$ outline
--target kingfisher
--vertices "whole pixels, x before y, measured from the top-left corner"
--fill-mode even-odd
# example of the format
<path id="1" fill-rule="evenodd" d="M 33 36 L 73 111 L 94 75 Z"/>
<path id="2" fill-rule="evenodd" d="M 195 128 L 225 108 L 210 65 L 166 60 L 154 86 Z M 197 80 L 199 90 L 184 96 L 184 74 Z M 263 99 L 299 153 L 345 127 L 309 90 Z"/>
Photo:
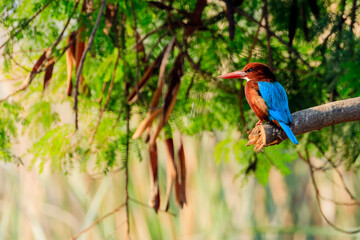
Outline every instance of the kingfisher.
<path id="1" fill-rule="evenodd" d="M 288 104 L 288 100 L 286 92 L 282 85 L 277 81 L 275 76 L 267 65 L 260 63 L 254 62 L 246 65 L 242 71 L 237 71 L 221 75 L 219 78 L 226 79 L 243 79 L 247 80 L 245 87 L 245 95 L 248 103 L 259 119 L 258 123 L 255 125 L 260 125 L 264 121 L 268 121 L 272 122 L 283 129 L 291 141 L 295 144 L 299 144 L 294 134 L 289 126 L 292 121 Z"/>

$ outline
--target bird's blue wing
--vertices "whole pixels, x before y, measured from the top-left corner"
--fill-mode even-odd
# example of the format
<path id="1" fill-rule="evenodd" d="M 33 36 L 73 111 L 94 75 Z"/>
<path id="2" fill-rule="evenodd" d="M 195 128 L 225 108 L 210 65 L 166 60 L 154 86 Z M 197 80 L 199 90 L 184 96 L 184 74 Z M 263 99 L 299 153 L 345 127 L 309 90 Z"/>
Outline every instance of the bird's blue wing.
<path id="1" fill-rule="evenodd" d="M 269 115 L 269 120 L 275 120 L 280 121 L 286 124 L 290 124 L 292 120 L 291 119 L 291 115 L 289 110 L 288 103 L 287 95 L 285 91 L 285 90 L 280 83 L 276 82 L 258 82 L 260 93 L 261 95 L 268 107 Z"/>
<path id="2" fill-rule="evenodd" d="M 278 122 L 289 138 L 294 144 L 299 144 L 295 136 L 292 131 L 288 125 L 292 122 L 291 117 L 290 111 L 289 111 L 287 95 L 284 89 L 280 83 L 276 82 L 258 82 L 260 94 L 265 101 L 268 107 L 269 116 L 269 120 L 277 120 Z"/>

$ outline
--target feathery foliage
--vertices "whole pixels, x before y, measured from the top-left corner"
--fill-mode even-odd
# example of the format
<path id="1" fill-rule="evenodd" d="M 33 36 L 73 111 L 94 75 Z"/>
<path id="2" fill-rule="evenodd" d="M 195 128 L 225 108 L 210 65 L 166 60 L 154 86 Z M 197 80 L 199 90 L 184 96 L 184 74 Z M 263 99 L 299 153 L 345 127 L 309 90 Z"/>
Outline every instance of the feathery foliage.
<path id="1" fill-rule="evenodd" d="M 90 5 L 85 11 L 83 0 L 73 14 L 76 1 L 53 1 L 49 0 L 17 1 L 4 0 L 0 4 L 2 36 L 2 41 L 9 39 L 3 47 L 3 70 L 5 74 L 15 71 L 25 76 L 42 53 L 60 37 L 60 43 L 51 53 L 55 58 L 54 72 L 48 88 L 42 93 L 42 72 L 38 73 L 25 93 L 15 96 L 10 101 L 1 103 L 0 154 L 4 160 L 11 161 L 10 143 L 23 134 L 29 134 L 32 147 L 24 154 L 34 156 L 31 166 L 38 166 L 41 172 L 47 161 L 54 171 L 67 171 L 79 163 L 82 169 L 86 169 L 89 162 L 95 163 L 96 169 L 105 173 L 116 167 L 121 167 L 126 149 L 126 125 L 125 82 L 130 83 L 130 90 L 134 89 L 146 71 L 164 50 L 172 37 L 176 36 L 175 47 L 171 52 L 165 69 L 166 83 L 159 106 L 163 106 L 166 92 L 170 82 L 171 71 L 177 67 L 176 57 L 180 54 L 184 55 L 184 66 L 176 104 L 170 116 L 169 122 L 173 130 L 192 135 L 200 134 L 204 131 L 239 131 L 237 137 L 220 138 L 214 153 L 216 161 L 235 159 L 242 165 L 244 173 L 254 172 L 259 181 L 265 184 L 270 168 L 274 167 L 284 174 L 290 174 L 287 164 L 296 158 L 295 145 L 283 143 L 255 156 L 249 148 L 245 147 L 246 129 L 251 129 L 257 120 L 243 97 L 243 82 L 233 80 L 221 81 L 215 77 L 223 72 L 240 69 L 250 61 L 268 63 L 271 58 L 275 74 L 288 93 L 290 108 L 292 112 L 327 102 L 359 96 L 360 92 L 360 72 L 356 69 L 360 62 L 360 43 L 356 15 L 351 14 L 354 8 L 349 1 L 295 1 L 273 0 L 268 2 L 267 16 L 263 16 L 264 8 L 263 1 L 177 1 L 163 2 L 133 0 L 137 24 L 135 33 L 134 14 L 129 1 L 108 1 L 82 72 L 86 87 L 79 96 L 79 131 L 73 136 L 73 114 L 70 109 L 74 100 L 66 95 L 66 62 L 64 51 L 67 45 L 67 39 L 73 31 L 81 32 L 80 40 L 87 42 L 96 20 L 100 4 L 99 0 L 86 1 Z M 301 145 L 316 144 L 319 150 L 314 151 L 346 162 L 348 168 L 357 167 L 360 154 L 360 123 L 349 123 L 336 126 L 300 137 Z M 158 66 L 149 77 L 132 109 L 131 131 L 135 130 L 138 124 L 135 119 L 146 117 L 150 102 L 157 87 L 158 75 Z M 130 141 L 131 152 L 141 158 L 142 142 Z M 101 110 L 106 105 L 95 135 L 93 143 L 89 143 Z M 269 17 L 269 30 L 258 26 L 263 17 Z M 270 39 L 271 55 L 267 48 L 267 30 L 273 32 Z M 120 50 L 121 54 L 119 64 L 113 74 L 116 57 Z M 63 36 L 59 35 L 70 17 L 70 23 Z M 72 80 L 74 85 L 75 72 L 72 68 Z M 331 4 L 338 6 L 335 11 Z M 202 9 L 201 2 L 206 3 Z M 135 43 L 145 37 L 144 41 Z M 40 11 L 37 17 L 31 18 Z M 114 74 L 113 87 L 111 83 Z"/>

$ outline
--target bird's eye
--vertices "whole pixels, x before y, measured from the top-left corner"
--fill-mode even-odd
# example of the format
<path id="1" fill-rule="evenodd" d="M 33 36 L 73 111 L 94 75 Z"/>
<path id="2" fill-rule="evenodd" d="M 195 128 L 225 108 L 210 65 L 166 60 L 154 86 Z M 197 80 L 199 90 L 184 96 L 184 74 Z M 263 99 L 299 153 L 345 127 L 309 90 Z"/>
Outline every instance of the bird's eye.
<path id="1" fill-rule="evenodd" d="M 252 72 L 253 70 L 253 68 L 251 68 L 245 71 L 246 72 Z"/>

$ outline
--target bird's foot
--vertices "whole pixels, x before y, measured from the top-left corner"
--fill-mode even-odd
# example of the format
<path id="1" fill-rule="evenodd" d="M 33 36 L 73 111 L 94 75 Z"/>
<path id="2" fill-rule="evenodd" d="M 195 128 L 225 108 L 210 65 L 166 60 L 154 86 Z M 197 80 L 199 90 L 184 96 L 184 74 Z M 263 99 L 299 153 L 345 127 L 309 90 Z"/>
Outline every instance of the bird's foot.
<path id="1" fill-rule="evenodd" d="M 256 124 L 256 126 L 261 125 L 262 121 L 260 119 Z"/>

